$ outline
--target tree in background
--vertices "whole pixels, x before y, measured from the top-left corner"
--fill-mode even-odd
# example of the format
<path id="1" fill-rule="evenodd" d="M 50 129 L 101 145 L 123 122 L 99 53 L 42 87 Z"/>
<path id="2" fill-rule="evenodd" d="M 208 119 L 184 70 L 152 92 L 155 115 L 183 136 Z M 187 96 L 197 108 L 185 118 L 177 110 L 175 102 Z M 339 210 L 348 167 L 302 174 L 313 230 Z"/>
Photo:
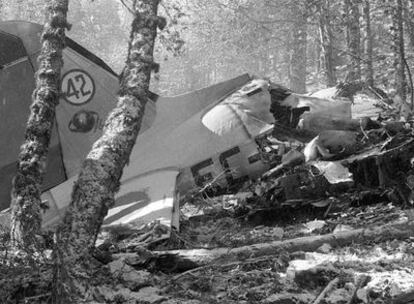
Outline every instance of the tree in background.
<path id="1" fill-rule="evenodd" d="M 414 47 L 414 0 L 408 0 L 403 7 L 403 13 L 404 21 L 406 22 L 407 32 L 409 39 L 410 48 L 413 49 Z"/>
<path id="2" fill-rule="evenodd" d="M 68 0 L 51 0 L 48 4 L 46 21 L 41 38 L 41 52 L 39 58 L 39 69 L 36 74 L 36 87 L 33 93 L 31 109 L 25 133 L 25 141 L 22 146 L 18 161 L 17 173 L 13 181 L 12 200 L 12 217 L 11 238 L 14 244 L 28 248 L 36 244 L 36 234 L 40 232 L 41 221 L 40 204 L 41 206 L 40 188 L 42 184 L 52 129 L 55 118 L 55 109 L 59 99 L 60 74 L 63 63 L 62 52 L 65 45 L 65 29 L 69 28 L 66 18 L 68 7 Z"/>
<path id="3" fill-rule="evenodd" d="M 2 20 L 3 19 L 26 20 L 30 20 L 34 22 L 40 23 L 44 23 L 44 11 L 49 1 L 39 0 L 2 0 L 3 9 L 1 12 L 3 16 Z"/>
<path id="4" fill-rule="evenodd" d="M 332 86 L 336 85 L 337 80 L 336 75 L 334 59 L 333 50 L 333 34 L 331 26 L 330 1 L 328 0 L 323 0 L 320 6 L 319 15 L 319 30 L 321 47 L 323 55 L 323 61 L 325 69 L 326 80 L 327 86 Z"/>
<path id="5" fill-rule="evenodd" d="M 70 20 L 73 20 L 73 27 L 68 36 L 87 48 L 93 50 L 94 54 L 101 58 L 109 65 L 113 67 L 115 71 L 120 72 L 123 67 L 123 61 L 127 54 L 127 50 L 124 46 L 127 42 L 129 37 L 127 30 L 132 17 L 130 11 L 127 16 L 122 16 L 122 8 L 121 3 L 117 0 L 98 0 L 100 1 L 71 0 L 69 8 L 69 14 Z M 125 23 L 120 17 L 126 18 Z"/>
<path id="6" fill-rule="evenodd" d="M 306 4 L 306 1 L 298 1 L 293 3 L 292 4 L 292 15 L 294 19 L 293 27 L 292 48 L 290 59 L 289 87 L 294 91 L 300 93 L 306 93 L 306 78 L 307 56 L 307 23 L 308 11 L 309 9 Z"/>
<path id="7" fill-rule="evenodd" d="M 361 51 L 360 15 L 359 0 L 344 0 L 345 10 L 346 26 L 347 48 L 348 55 L 349 57 L 348 62 L 348 66 L 346 80 L 348 82 L 359 82 L 361 79 L 361 64 L 360 64 L 362 56 Z"/>
<path id="8" fill-rule="evenodd" d="M 309 92 L 347 80 L 347 76 L 373 83 L 387 91 L 395 88 L 394 73 L 394 50 L 389 47 L 395 44 L 392 13 L 398 4 L 396 0 L 313 0 L 306 1 L 282 0 L 197 0 L 171 0 L 161 5 L 160 9 L 169 21 L 169 27 L 159 36 L 154 55 L 158 62 L 163 62 L 161 72 L 152 80 L 152 90 L 162 95 L 173 95 L 207 86 L 244 73 L 263 76 L 302 92 L 305 78 Z M 70 18 L 74 20 L 74 26 L 69 35 L 108 63 L 116 71 L 121 72 L 126 51 L 122 46 L 129 38 L 125 27 L 133 17 L 129 9 L 118 0 L 81 1 L 73 0 L 70 5 Z M 33 10 L 43 3 L 39 0 L 28 0 L 17 2 L 13 0 L 3 0 L 4 6 L 0 13 L 2 20 L 21 18 L 39 23 L 42 16 Z M 409 66 L 414 65 L 413 46 L 414 28 L 413 23 L 414 9 L 413 0 L 402 0 L 403 16 L 402 20 L 403 29 L 405 58 Z M 306 7 L 304 16 L 299 12 L 304 3 Z M 131 6 L 132 0 L 122 0 L 127 6 Z M 306 57 L 303 50 L 306 32 Z M 306 24 L 306 30 L 299 29 Z"/>
<path id="9" fill-rule="evenodd" d="M 363 7 L 365 26 L 365 39 L 366 47 L 365 45 L 366 61 L 365 59 L 366 65 L 365 80 L 369 86 L 374 86 L 374 80 L 373 57 L 373 35 L 371 27 L 371 11 L 370 0 L 364 0 Z"/>
<path id="10" fill-rule="evenodd" d="M 392 26 L 393 44 L 392 48 L 394 53 L 395 82 L 395 87 L 397 94 L 403 99 L 401 100 L 406 100 L 406 88 L 405 65 L 405 53 L 404 36 L 403 13 L 403 9 L 402 0 L 395 0 L 395 4 L 392 9 Z"/>

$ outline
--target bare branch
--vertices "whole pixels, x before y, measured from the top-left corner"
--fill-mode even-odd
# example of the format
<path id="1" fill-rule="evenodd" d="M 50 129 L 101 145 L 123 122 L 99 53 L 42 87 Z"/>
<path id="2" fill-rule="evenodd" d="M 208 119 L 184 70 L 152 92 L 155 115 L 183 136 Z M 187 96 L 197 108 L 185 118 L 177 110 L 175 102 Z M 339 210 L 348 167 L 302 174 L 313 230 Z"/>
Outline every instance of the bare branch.
<path id="1" fill-rule="evenodd" d="M 134 15 L 134 12 L 131 7 L 128 6 L 125 2 L 125 0 L 120 0 L 121 4 L 126 8 L 127 8 L 127 9 L 130 13 Z"/>

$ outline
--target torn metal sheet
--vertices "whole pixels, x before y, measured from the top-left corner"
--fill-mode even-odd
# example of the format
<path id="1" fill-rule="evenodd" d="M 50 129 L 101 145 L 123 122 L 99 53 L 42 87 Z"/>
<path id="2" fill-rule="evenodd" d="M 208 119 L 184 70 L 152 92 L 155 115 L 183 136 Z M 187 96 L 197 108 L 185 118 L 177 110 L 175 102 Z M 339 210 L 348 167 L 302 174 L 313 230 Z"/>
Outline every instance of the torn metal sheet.
<path id="1" fill-rule="evenodd" d="M 379 105 L 383 104 L 383 96 L 376 92 L 374 88 L 367 87 L 363 88 L 362 87 L 357 91 L 355 91 L 355 95 L 352 96 L 353 101 L 351 105 L 352 118 L 357 119 L 365 117 L 376 118 L 383 110 Z M 308 95 L 315 97 L 326 99 L 335 99 L 341 92 L 341 88 L 335 87 L 331 87 L 314 92 Z"/>
<path id="2" fill-rule="evenodd" d="M 394 192 L 390 198 L 408 205 L 413 204 L 413 192 L 410 186 L 412 177 L 414 170 L 412 163 L 412 155 L 414 155 L 414 140 L 411 138 L 394 148 L 384 151 L 379 146 L 372 148 L 357 155 L 342 160 L 343 164 L 348 167 L 356 184 L 372 188 L 392 188 Z"/>
<path id="3" fill-rule="evenodd" d="M 327 179 L 330 184 L 333 184 L 353 182 L 352 175 L 349 170 L 338 161 L 333 162 L 327 161 L 318 161 L 314 162 L 310 162 L 309 165 L 316 167 L 321 173 Z"/>

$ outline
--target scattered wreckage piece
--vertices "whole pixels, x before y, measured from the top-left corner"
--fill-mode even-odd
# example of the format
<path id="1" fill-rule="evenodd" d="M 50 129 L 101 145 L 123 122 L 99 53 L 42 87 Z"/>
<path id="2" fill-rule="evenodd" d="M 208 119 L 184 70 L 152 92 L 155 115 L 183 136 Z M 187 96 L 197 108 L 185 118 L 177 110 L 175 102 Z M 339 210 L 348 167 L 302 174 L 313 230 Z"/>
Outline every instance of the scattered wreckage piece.
<path id="1" fill-rule="evenodd" d="M 344 159 L 341 163 L 347 166 L 352 174 L 355 184 L 363 187 L 374 188 L 378 187 L 383 188 L 392 188 L 396 189 L 397 200 L 401 201 L 406 205 L 413 205 L 413 185 L 412 180 L 414 180 L 414 138 L 409 138 L 402 142 L 395 143 L 389 149 L 384 151 L 381 146 L 374 147 L 357 155 Z"/>
<path id="2" fill-rule="evenodd" d="M 307 144 L 304 150 L 305 159 L 308 163 L 308 161 L 315 160 L 319 158 L 324 159 L 331 159 L 334 157 L 341 157 L 341 155 L 350 155 L 356 152 L 362 148 L 357 140 L 358 133 L 349 131 L 335 130 L 326 130 L 328 131 L 323 131 L 311 141 Z"/>
<path id="3" fill-rule="evenodd" d="M 324 90 L 311 96 L 304 96 L 296 94 L 279 86 L 271 90 L 273 112 L 276 121 L 272 135 L 282 142 L 298 142 L 306 146 L 303 150 L 297 147 L 297 163 L 291 165 L 284 160 L 263 175 L 265 179 L 269 178 L 278 179 L 283 175 L 287 176 L 294 174 L 292 168 L 299 166 L 305 168 L 311 161 L 322 160 L 328 160 L 334 163 L 338 162 L 335 169 L 328 172 L 321 167 L 319 171 L 330 181 L 343 179 L 351 184 L 350 178 L 352 174 L 355 188 L 368 187 L 395 188 L 397 198 L 391 201 L 401 201 L 405 204 L 413 204 L 414 176 L 411 172 L 413 168 L 409 155 L 413 152 L 409 145 L 402 144 L 412 139 L 411 127 L 407 123 L 398 121 L 375 121 L 367 117 L 359 117 L 353 120 L 353 114 L 345 100 L 334 100 L 339 97 L 352 97 L 359 91 L 368 91 L 387 105 L 392 102 L 384 93 L 377 89 L 359 85 L 344 85 Z M 312 108 L 313 112 L 302 112 L 295 117 L 293 109 L 304 109 L 311 101 L 315 102 L 308 108 Z M 304 185 L 298 182 L 290 190 L 300 189 Z M 331 103 L 327 109 L 320 110 L 327 101 Z M 376 149 L 381 149 L 380 153 L 374 154 Z M 371 157 L 367 157 L 368 151 L 372 152 Z M 402 146 L 397 150 L 393 150 L 396 146 Z M 304 162 L 300 159 L 304 155 Z M 341 190 L 350 189 L 345 187 Z"/>
<path id="4" fill-rule="evenodd" d="M 341 123 L 335 123 L 335 121 L 346 121 L 352 119 L 351 108 L 351 101 L 347 99 L 322 98 L 298 94 L 294 93 L 287 89 L 272 83 L 270 85 L 270 95 L 272 99 L 272 104 L 270 109 L 275 119 L 276 125 L 291 129 L 300 128 L 313 137 L 317 135 L 320 131 L 330 129 L 335 129 L 335 125 L 341 126 Z"/>
<path id="5" fill-rule="evenodd" d="M 360 203 L 366 204 L 362 202 L 372 203 L 381 199 L 389 202 L 391 196 L 391 201 L 398 204 L 402 203 L 407 204 L 411 200 L 414 176 L 410 171 L 412 167 L 410 154 L 412 153 L 413 145 L 410 138 L 404 138 L 406 142 L 402 143 L 398 142 L 386 145 L 390 147 L 400 143 L 400 146 L 386 151 L 381 151 L 383 144 L 367 149 L 347 158 L 334 161 L 310 161 L 305 164 L 303 154 L 296 150 L 291 150 L 283 155 L 281 164 L 264 173 L 261 179 L 244 188 L 249 197 L 242 199 L 238 198 L 236 204 L 230 209 L 226 209 L 227 213 L 232 211 L 239 215 L 247 214 L 249 219 L 253 218 L 256 213 L 273 212 L 286 206 L 302 206 L 311 204 L 317 207 L 328 207 L 328 212 L 338 195 L 359 190 L 360 194 L 356 200 Z M 377 163 L 382 160 L 388 171 L 378 169 Z M 401 185 L 396 182 L 401 180 L 403 174 L 408 173 Z M 379 183 L 379 176 L 387 176 L 383 183 Z M 395 168 L 399 168 L 401 172 L 397 174 L 398 180 L 394 176 L 396 172 Z M 371 197 L 374 201 L 368 201 Z"/>
<path id="6" fill-rule="evenodd" d="M 263 197 L 273 202 L 272 207 L 292 205 L 293 200 L 298 200 L 299 206 L 315 200 L 321 200 L 347 192 L 354 189 L 376 192 L 381 189 L 380 197 L 385 190 L 388 194 L 387 199 L 395 203 L 407 206 L 414 204 L 414 163 L 413 159 L 414 151 L 414 141 L 411 137 L 403 136 L 402 141 L 389 142 L 384 146 L 389 148 L 383 151 L 384 143 L 361 151 L 351 156 L 333 161 L 310 161 L 291 167 L 282 163 L 264 174 L 263 178 L 272 181 L 267 183 L 261 192 Z M 304 154 L 308 153 L 305 148 Z"/>
<path id="7" fill-rule="evenodd" d="M 210 264 L 219 264 L 237 260 L 241 261 L 246 259 L 268 255 L 277 255 L 283 252 L 314 251 L 323 245 L 328 244 L 333 247 L 342 247 L 353 244 L 359 243 L 359 244 L 371 241 L 380 241 L 399 239 L 406 239 L 414 235 L 414 224 L 410 218 L 393 223 L 379 226 L 343 231 L 322 235 L 312 236 L 245 246 L 235 248 L 195 249 L 163 251 L 153 251 L 151 257 L 146 259 L 141 265 L 151 265 L 151 268 L 164 271 L 180 272 Z M 137 254 L 129 253 L 125 254 L 122 253 L 113 255 L 113 259 L 137 258 Z"/>
<path id="8" fill-rule="evenodd" d="M 393 101 L 384 91 L 379 88 L 371 86 L 361 82 L 355 83 L 339 83 L 337 86 L 323 89 L 308 95 L 321 98 L 330 98 L 334 99 L 339 98 L 346 98 L 352 101 L 352 114 L 353 118 L 370 117 L 372 118 L 377 117 L 385 110 L 383 109 L 389 110 L 394 109 L 392 105 Z"/>

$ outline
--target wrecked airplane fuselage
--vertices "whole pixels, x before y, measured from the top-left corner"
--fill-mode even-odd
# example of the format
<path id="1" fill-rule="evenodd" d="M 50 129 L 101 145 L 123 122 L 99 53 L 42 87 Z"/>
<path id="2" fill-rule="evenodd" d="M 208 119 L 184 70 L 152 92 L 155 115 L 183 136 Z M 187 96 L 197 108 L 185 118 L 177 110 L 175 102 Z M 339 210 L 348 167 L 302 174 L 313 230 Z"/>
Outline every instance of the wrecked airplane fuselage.
<path id="1" fill-rule="evenodd" d="M 137 227 L 156 221 L 168 227 L 179 228 L 178 216 L 179 212 L 178 197 L 193 189 L 203 190 L 212 185 L 223 189 L 242 184 L 245 180 L 257 178 L 273 166 L 286 166 L 320 158 L 328 158 L 343 153 L 353 153 L 352 149 L 340 145 L 338 135 L 327 135 L 326 130 L 340 130 L 337 132 L 353 132 L 360 127 L 360 122 L 352 120 L 352 105 L 349 99 L 322 98 L 296 94 L 267 80 L 251 78 L 248 74 L 200 90 L 173 97 L 161 97 L 151 93 L 145 112 L 143 126 L 122 177 L 120 190 L 116 197 L 116 203 L 109 211 L 103 226 L 130 225 Z M 114 104 L 118 83 L 116 75 L 99 59 L 69 39 L 69 43 L 64 52 L 65 64 L 62 75 L 62 99 L 56 110 L 56 123 L 52 136 L 52 152 L 49 158 L 49 165 L 56 169 L 46 180 L 51 183 L 44 185 L 42 197 L 50 206 L 43 216 L 43 226 L 57 224 L 69 204 L 72 187 L 82 162 L 93 143 L 102 133 L 102 123 Z M 0 39 L 20 43 L 21 56 L 2 63 L 0 87 L 8 89 L 0 90 L 5 101 L 1 109 L 8 113 L 28 113 L 35 69 L 35 59 L 40 49 L 38 38 L 42 26 L 24 22 L 6 22 L 0 24 Z M 6 169 L 15 167 L 17 152 L 22 141 L 26 119 L 23 114 L 18 120 L 0 125 L 3 136 L 15 139 L 11 144 L 3 146 L 2 170 L 9 173 L 1 175 L 3 209 L 8 206 L 10 189 L 13 172 Z M 311 157 L 303 156 L 303 148 L 313 139 L 315 144 L 309 148 Z M 264 139 L 272 133 L 276 141 L 263 145 Z M 348 134 L 349 147 L 353 146 L 354 135 Z M 25 71 L 24 83 L 18 76 Z M 286 156 L 290 150 L 293 160 Z M 20 95 L 12 93 L 18 91 Z"/>

